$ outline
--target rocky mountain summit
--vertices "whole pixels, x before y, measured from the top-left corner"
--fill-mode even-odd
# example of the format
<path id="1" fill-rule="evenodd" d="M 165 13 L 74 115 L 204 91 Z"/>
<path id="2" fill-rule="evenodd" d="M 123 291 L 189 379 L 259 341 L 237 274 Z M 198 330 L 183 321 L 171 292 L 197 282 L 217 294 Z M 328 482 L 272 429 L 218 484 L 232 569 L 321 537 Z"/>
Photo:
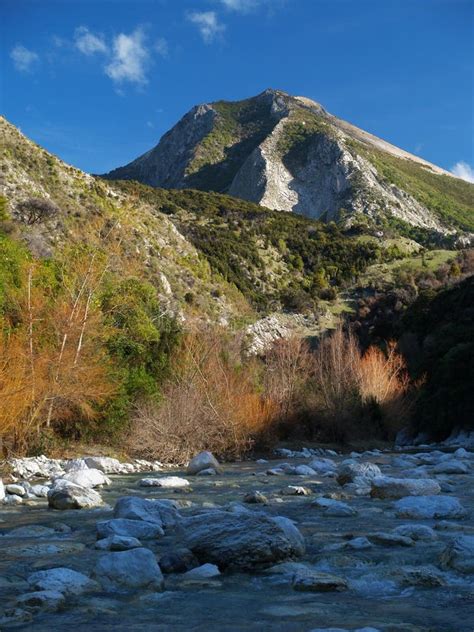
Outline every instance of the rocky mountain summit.
<path id="1" fill-rule="evenodd" d="M 105 176 L 112 179 L 132 179 L 155 187 L 174 188 L 191 188 L 225 193 L 260 204 L 274 210 L 293 211 L 312 218 L 331 220 L 346 217 L 349 224 L 362 221 L 380 223 L 388 218 L 442 233 L 474 230 L 472 218 L 474 187 L 432 164 L 366 132 L 330 114 L 319 104 L 307 98 L 291 96 L 283 91 L 269 89 L 254 97 L 236 102 L 221 101 L 196 106 L 162 137 L 158 145 L 126 166 L 114 170 Z"/>

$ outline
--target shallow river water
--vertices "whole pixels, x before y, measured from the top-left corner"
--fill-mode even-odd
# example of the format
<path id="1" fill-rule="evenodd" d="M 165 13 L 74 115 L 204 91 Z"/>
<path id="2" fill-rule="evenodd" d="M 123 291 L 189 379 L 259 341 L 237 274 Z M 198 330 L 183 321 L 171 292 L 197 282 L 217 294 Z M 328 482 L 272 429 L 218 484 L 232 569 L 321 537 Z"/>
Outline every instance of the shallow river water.
<path id="1" fill-rule="evenodd" d="M 224 465 L 222 475 L 205 477 L 186 476 L 191 483 L 189 488 L 174 491 L 139 487 L 138 482 L 145 474 L 111 476 L 112 485 L 99 490 L 107 506 L 92 510 L 59 511 L 48 509 L 46 501 L 11 507 L 0 507 L 0 608 L 14 607 L 16 597 L 29 591 L 26 579 L 33 571 L 56 567 L 67 567 L 89 575 L 101 551 L 95 549 L 96 521 L 110 518 L 116 498 L 132 495 L 153 498 L 187 499 L 197 506 L 224 506 L 231 502 L 242 502 L 246 493 L 259 490 L 269 499 L 269 505 L 245 504 L 249 510 L 287 517 L 294 521 L 306 540 L 306 554 L 298 562 L 345 579 L 350 587 L 342 592 L 298 592 L 293 588 L 288 574 L 265 570 L 248 573 L 227 572 L 203 584 L 184 584 L 178 574 L 165 575 L 164 592 L 141 591 L 125 593 L 99 592 L 72 597 L 65 608 L 56 612 L 34 612 L 32 620 L 8 624 L 1 629 L 60 631 L 137 631 L 235 632 L 240 631 L 277 632 L 309 632 L 314 629 L 335 628 L 354 630 L 368 626 L 386 632 L 474 632 L 474 576 L 440 566 L 440 556 L 448 543 L 461 534 L 474 535 L 474 460 L 469 458 L 469 474 L 426 475 L 442 484 L 442 494 L 456 496 L 468 512 L 465 518 L 447 520 L 398 518 L 393 508 L 394 500 L 383 500 L 346 493 L 334 478 L 320 476 L 266 475 L 267 470 L 286 460 L 292 464 L 308 463 L 311 459 L 279 459 L 264 465 L 252 461 Z M 418 540 L 411 546 L 376 544 L 367 549 L 357 550 L 331 546 L 378 532 L 390 533 L 397 526 L 417 523 L 435 528 L 436 537 L 431 541 Z M 443 585 L 436 587 L 409 585 L 401 579 L 401 568 L 435 566 Z M 14 528 L 27 525 L 57 526 L 58 522 L 67 524 L 73 531 L 52 537 L 9 537 L 8 532 Z M 344 501 L 357 511 L 355 516 L 331 517 L 311 503 L 320 495 L 331 495 Z M 403 478 L 406 468 L 394 465 L 401 453 L 363 454 L 360 460 L 378 464 L 384 474 Z M 143 542 L 159 557 L 176 546 L 176 541 L 167 535 L 154 541 Z M 301 485 L 313 491 L 310 496 L 287 496 L 280 492 L 289 485 Z M 185 471 L 177 469 L 171 473 L 186 477 Z M 338 463 L 348 456 L 333 458 Z M 183 508 L 182 515 L 194 510 Z"/>

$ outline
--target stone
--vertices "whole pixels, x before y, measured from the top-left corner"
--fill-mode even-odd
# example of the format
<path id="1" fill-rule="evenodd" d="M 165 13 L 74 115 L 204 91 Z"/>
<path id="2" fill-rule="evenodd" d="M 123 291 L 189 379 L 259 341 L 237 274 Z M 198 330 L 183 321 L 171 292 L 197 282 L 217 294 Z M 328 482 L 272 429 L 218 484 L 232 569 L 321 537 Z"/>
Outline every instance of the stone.
<path id="1" fill-rule="evenodd" d="M 253 504 L 262 504 L 266 505 L 268 504 L 268 500 L 266 496 L 262 493 L 259 491 L 253 491 L 247 493 L 244 498 L 244 502 L 246 503 Z"/>
<path id="2" fill-rule="evenodd" d="M 3 482 L 1 478 L 0 479 L 0 502 L 4 500 L 5 496 L 5 487 Z"/>
<path id="3" fill-rule="evenodd" d="M 195 475 L 200 476 L 213 476 L 217 475 L 217 471 L 213 468 L 208 468 L 201 470 Z"/>
<path id="4" fill-rule="evenodd" d="M 202 563 L 207 562 L 213 563 L 222 568 L 232 568 L 249 569 L 269 566 L 281 561 L 299 557 L 304 553 L 305 545 L 303 536 L 289 519 L 282 517 L 271 517 L 253 512 L 244 512 L 234 513 L 216 510 L 187 518 L 182 521 L 186 545 Z"/>
<path id="5" fill-rule="evenodd" d="M 179 547 L 162 555 L 159 560 L 160 567 L 163 573 L 182 573 L 199 566 L 199 562 L 190 549 Z"/>
<path id="6" fill-rule="evenodd" d="M 446 585 L 446 582 L 438 569 L 433 566 L 425 566 L 415 567 L 412 566 L 408 567 L 402 567 L 399 573 L 401 584 L 407 586 L 415 586 L 429 588 L 434 588 Z"/>
<path id="7" fill-rule="evenodd" d="M 88 509 L 100 506 L 104 503 L 99 493 L 92 489 L 82 487 L 68 482 L 68 484 L 56 485 L 47 492 L 48 504 L 51 508 L 60 510 L 77 509 Z"/>
<path id="8" fill-rule="evenodd" d="M 25 488 L 22 485 L 18 484 L 7 484 L 5 488 L 7 493 L 12 495 L 16 495 L 21 497 L 25 496 L 26 492 Z"/>
<path id="9" fill-rule="evenodd" d="M 461 474 L 466 474 L 469 472 L 469 468 L 467 464 L 461 461 L 452 459 L 454 460 L 444 461 L 434 466 L 433 471 L 434 474 L 447 474 L 452 475 Z"/>
<path id="10" fill-rule="evenodd" d="M 132 520 L 142 520 L 149 523 L 154 523 L 159 525 L 165 530 L 176 525 L 179 520 L 179 513 L 176 508 L 181 504 L 176 501 L 165 499 L 145 499 L 137 497 L 129 496 L 118 499 L 114 508 L 114 518 L 122 518 Z"/>
<path id="11" fill-rule="evenodd" d="M 426 496 L 439 494 L 441 490 L 439 483 L 435 480 L 427 479 L 394 478 L 383 476 L 372 479 L 371 484 L 371 495 L 373 498 L 388 499 L 399 499 L 408 496 Z"/>
<path id="12" fill-rule="evenodd" d="M 135 548 L 139 548 L 143 546 L 137 538 L 117 535 L 113 535 L 99 540 L 95 544 L 95 548 L 100 550 L 119 551 L 129 550 Z"/>
<path id="13" fill-rule="evenodd" d="M 23 499 L 22 497 L 15 494 L 7 494 L 2 502 L 6 505 L 19 505 L 23 503 Z"/>
<path id="14" fill-rule="evenodd" d="M 346 580 L 340 577 L 327 573 L 319 572 L 311 570 L 301 572 L 301 570 L 294 575 L 292 583 L 294 590 L 306 592 L 324 592 L 343 591 L 347 589 L 348 585 Z"/>
<path id="15" fill-rule="evenodd" d="M 92 580 L 87 576 L 71 569 L 62 567 L 46 570 L 38 571 L 30 575 L 27 580 L 31 587 L 39 591 L 50 591 L 59 592 L 68 595 L 77 595 L 89 591 L 94 591 L 99 588 L 96 582 Z"/>
<path id="16" fill-rule="evenodd" d="M 18 527 L 8 532 L 4 537 L 23 538 L 50 537 L 55 535 L 55 530 L 51 528 L 40 525 L 28 525 L 26 526 Z"/>
<path id="17" fill-rule="evenodd" d="M 100 539 L 116 535 L 136 538 L 142 540 L 153 539 L 164 535 L 164 531 L 160 524 L 143 521 L 118 518 L 104 521 L 97 522 L 96 527 L 99 540 Z"/>
<path id="18" fill-rule="evenodd" d="M 158 590 L 163 589 L 163 575 L 153 553 L 149 550 L 141 547 L 126 551 L 109 553 L 100 557 L 94 568 L 93 575 L 106 591 L 147 589 Z"/>
<path id="19" fill-rule="evenodd" d="M 186 470 L 187 474 L 194 475 L 203 470 L 211 468 L 220 473 L 221 469 L 219 463 L 212 453 L 208 451 L 203 451 L 194 457 L 189 463 Z"/>
<path id="20" fill-rule="evenodd" d="M 47 498 L 48 493 L 50 488 L 48 486 L 40 484 L 36 484 L 31 487 L 31 491 L 36 497 L 43 498 Z"/>
<path id="21" fill-rule="evenodd" d="M 290 485 L 279 491 L 283 495 L 287 495 L 292 496 L 290 495 L 303 496 L 308 496 L 312 494 L 312 490 L 302 486 L 298 486 Z"/>
<path id="22" fill-rule="evenodd" d="M 414 540 L 408 537 L 400 535 L 393 533 L 389 533 L 379 532 L 368 535 L 368 538 L 372 543 L 383 546 L 414 546 Z"/>
<path id="23" fill-rule="evenodd" d="M 41 609 L 49 611 L 57 611 L 65 602 L 65 597 L 62 592 L 50 590 L 42 590 L 24 594 L 17 598 L 16 602 L 18 606 L 34 609 Z"/>
<path id="24" fill-rule="evenodd" d="M 294 471 L 296 475 L 301 476 L 313 476 L 317 473 L 312 468 L 306 465 L 297 465 Z"/>
<path id="25" fill-rule="evenodd" d="M 9 459 L 8 463 L 11 468 L 14 475 L 22 479 L 29 479 L 33 477 L 50 478 L 63 474 L 62 462 L 60 460 L 50 459 L 43 455 L 35 457 L 17 458 Z"/>
<path id="26" fill-rule="evenodd" d="M 334 517 L 351 517 L 357 515 L 357 511 L 345 503 L 341 501 L 321 497 L 314 500 L 311 504 L 324 510 L 324 515 Z"/>
<path id="27" fill-rule="evenodd" d="M 73 471 L 81 469 L 88 469 L 88 466 L 89 467 L 84 459 L 71 459 L 73 460 L 68 460 L 64 465 L 64 470 L 67 472 Z"/>
<path id="28" fill-rule="evenodd" d="M 122 473 L 124 469 L 121 463 L 117 459 L 109 457 L 93 456 L 87 456 L 83 458 L 88 468 L 90 468 L 99 470 L 106 474 Z"/>
<path id="29" fill-rule="evenodd" d="M 451 568 L 463 574 L 474 574 L 474 535 L 461 535 L 449 543 L 441 555 L 441 565 L 445 568 Z"/>
<path id="30" fill-rule="evenodd" d="M 408 524 L 406 525 L 401 525 L 393 529 L 393 533 L 406 537 L 410 538 L 415 541 L 422 541 L 427 542 L 436 540 L 437 536 L 434 530 L 430 527 L 425 525 L 417 524 L 412 525 Z"/>
<path id="31" fill-rule="evenodd" d="M 88 468 L 84 469 L 78 469 L 72 470 L 64 475 L 61 479 L 68 481 L 85 488 L 92 488 L 110 484 L 111 482 L 104 474 L 103 472 L 97 469 L 91 469 Z"/>
<path id="32" fill-rule="evenodd" d="M 309 463 L 309 467 L 311 468 L 318 474 L 324 475 L 330 473 L 334 473 L 337 468 L 336 463 L 332 459 L 324 458 L 318 458 L 313 460 Z"/>
<path id="33" fill-rule="evenodd" d="M 360 537 L 353 538 L 345 543 L 344 546 L 345 549 L 360 550 L 365 550 L 373 547 L 372 543 L 367 538 L 362 536 Z"/>
<path id="34" fill-rule="evenodd" d="M 411 496 L 400 499 L 394 505 L 397 516 L 401 517 L 419 519 L 450 518 L 461 518 L 466 515 L 466 511 L 458 499 L 454 497 L 438 495 L 439 496 L 421 496 L 415 497 Z"/>
<path id="35" fill-rule="evenodd" d="M 348 483 L 356 482 L 360 484 L 369 484 L 373 479 L 382 475 L 380 468 L 376 464 L 370 463 L 362 463 L 351 461 L 345 461 L 340 464 L 337 470 L 337 482 L 342 486 Z"/>
<path id="36" fill-rule="evenodd" d="M 193 580 L 208 579 L 216 577 L 221 574 L 218 568 L 215 564 L 206 563 L 193 569 L 186 572 L 183 576 L 184 579 L 189 580 Z"/>
<path id="37" fill-rule="evenodd" d="M 183 478 L 178 477 L 174 476 L 167 476 L 169 477 L 151 478 L 144 478 L 139 481 L 139 485 L 143 487 L 153 487 L 168 488 L 172 489 L 188 487 L 190 485 L 189 481 Z"/>

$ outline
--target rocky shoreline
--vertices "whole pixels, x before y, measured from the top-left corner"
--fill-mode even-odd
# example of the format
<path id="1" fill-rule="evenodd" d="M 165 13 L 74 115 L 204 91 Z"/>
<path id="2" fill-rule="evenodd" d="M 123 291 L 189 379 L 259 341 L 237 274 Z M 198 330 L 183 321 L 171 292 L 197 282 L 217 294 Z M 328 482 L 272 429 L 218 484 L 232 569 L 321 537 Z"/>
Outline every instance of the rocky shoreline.
<path id="1" fill-rule="evenodd" d="M 64 461 L 38 457 L 10 460 L 10 481 L 0 485 L 0 629 L 50 629 L 210 630 L 344 631 L 385 632 L 472 632 L 474 580 L 474 489 L 474 451 L 465 448 L 472 437 L 460 435 L 445 445 L 376 450 L 342 455 L 328 449 L 277 450 L 276 458 L 221 465 L 209 452 L 198 455 L 183 469 L 156 462 L 121 463 L 108 457 L 86 457 Z"/>

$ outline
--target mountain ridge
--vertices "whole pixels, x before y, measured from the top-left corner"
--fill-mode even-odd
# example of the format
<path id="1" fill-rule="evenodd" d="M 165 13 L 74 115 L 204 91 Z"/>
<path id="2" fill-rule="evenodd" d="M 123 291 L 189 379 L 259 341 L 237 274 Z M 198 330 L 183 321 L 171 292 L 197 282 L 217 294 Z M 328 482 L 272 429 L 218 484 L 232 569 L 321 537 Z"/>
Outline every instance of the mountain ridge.
<path id="1" fill-rule="evenodd" d="M 254 97 L 238 101 L 219 101 L 195 106 L 170 130 L 164 135 L 156 146 L 129 164 L 109 172 L 104 177 L 114 179 L 133 179 L 148 185 L 169 188 L 190 188 L 227 193 L 262 205 L 274 210 L 293 211 L 318 219 L 339 219 L 345 214 L 351 223 L 363 217 L 376 224 L 381 218 L 394 217 L 417 226 L 447 234 L 457 231 L 473 231 L 474 187 L 437 166 L 407 152 L 327 112 L 322 105 L 305 97 L 294 97 L 280 90 L 268 89 Z"/>

